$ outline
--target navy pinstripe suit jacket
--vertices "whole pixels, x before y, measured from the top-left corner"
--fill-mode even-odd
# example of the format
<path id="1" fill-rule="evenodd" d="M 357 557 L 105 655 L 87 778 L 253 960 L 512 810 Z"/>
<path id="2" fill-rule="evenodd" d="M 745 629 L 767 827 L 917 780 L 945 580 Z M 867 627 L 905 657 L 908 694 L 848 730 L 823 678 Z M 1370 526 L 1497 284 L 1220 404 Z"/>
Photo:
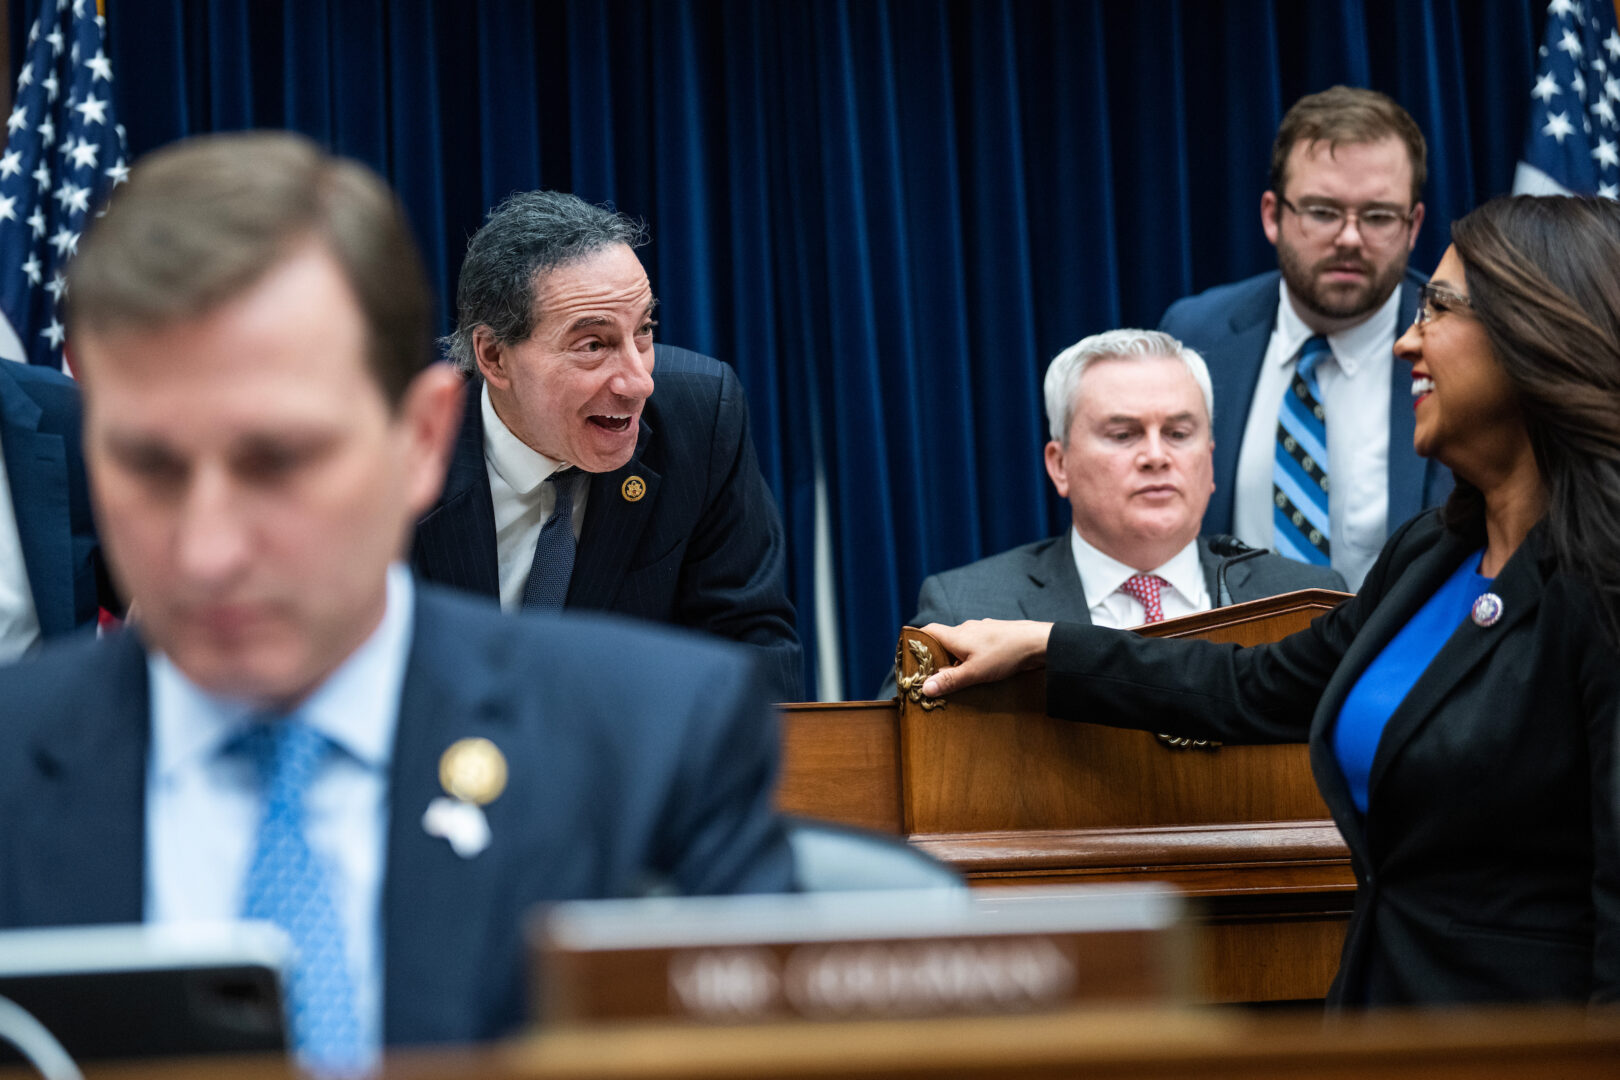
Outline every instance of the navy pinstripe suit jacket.
<path id="1" fill-rule="evenodd" d="M 743 390 L 731 367 L 689 350 L 656 345 L 655 390 L 644 409 L 636 452 L 624 468 L 591 476 L 585 519 L 565 607 L 606 611 L 706 631 L 754 647 L 775 701 L 804 698 L 801 649 L 795 628 L 795 612 L 785 590 L 785 544 L 779 510 L 758 468 Z M 497 599 L 499 584 L 494 515 L 485 461 L 482 417 L 477 395 L 469 393 L 464 419 L 440 501 L 418 524 L 413 554 L 413 567 L 421 578 Z M 628 478 L 640 477 L 646 495 L 632 502 L 622 492 Z"/>

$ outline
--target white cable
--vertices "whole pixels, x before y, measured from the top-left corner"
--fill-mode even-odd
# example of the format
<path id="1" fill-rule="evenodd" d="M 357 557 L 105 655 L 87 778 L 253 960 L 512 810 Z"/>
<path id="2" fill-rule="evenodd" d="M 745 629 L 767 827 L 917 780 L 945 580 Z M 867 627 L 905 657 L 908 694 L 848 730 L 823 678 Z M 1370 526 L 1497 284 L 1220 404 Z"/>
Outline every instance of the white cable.
<path id="1" fill-rule="evenodd" d="M 45 1080 L 83 1080 L 83 1075 L 57 1039 L 29 1012 L 8 998 L 0 995 L 0 1038 L 13 1045 Z"/>

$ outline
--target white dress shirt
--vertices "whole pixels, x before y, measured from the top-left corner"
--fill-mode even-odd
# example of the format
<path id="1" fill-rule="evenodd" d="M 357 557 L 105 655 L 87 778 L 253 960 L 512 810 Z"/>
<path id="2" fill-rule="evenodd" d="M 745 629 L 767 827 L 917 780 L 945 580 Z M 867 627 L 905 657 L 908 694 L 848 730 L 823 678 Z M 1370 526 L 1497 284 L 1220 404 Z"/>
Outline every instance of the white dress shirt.
<path id="1" fill-rule="evenodd" d="M 389 776 L 400 698 L 412 633 L 414 590 L 409 570 L 397 564 L 388 570 L 386 611 L 376 630 L 293 714 L 332 740 L 338 748 L 311 783 L 306 804 L 308 839 L 313 850 L 331 869 L 337 911 L 344 930 L 362 1038 L 374 1051 L 381 1044 L 383 967 L 380 903 L 389 815 Z M 254 706 L 208 694 L 195 686 L 163 655 L 149 656 L 152 730 L 146 815 L 147 868 L 144 916 L 152 923 L 216 922 L 240 917 L 246 880 L 262 810 L 260 785 L 251 760 L 222 752 L 253 718 Z"/>
<path id="2" fill-rule="evenodd" d="M 1357 590 L 1387 539 L 1389 419 L 1393 353 L 1400 302 L 1398 287 L 1379 310 L 1358 325 L 1327 337 L 1334 355 L 1316 368 L 1325 416 L 1328 450 L 1331 563 L 1353 590 Z M 1256 548 L 1273 549 L 1273 472 L 1279 407 L 1294 374 L 1297 354 L 1313 333 L 1295 311 L 1286 283 L 1282 283 L 1277 319 L 1254 391 L 1237 468 L 1233 530 L 1239 539 Z"/>
<path id="3" fill-rule="evenodd" d="M 30 649 L 40 638 L 40 629 L 20 540 L 8 476 L 5 471 L 4 452 L 0 449 L 0 664 L 14 659 Z"/>
<path id="4" fill-rule="evenodd" d="M 1146 620 L 1145 608 L 1138 600 L 1118 590 L 1129 578 L 1141 572 L 1103 553 L 1083 538 L 1077 529 L 1071 527 L 1071 546 L 1076 567 L 1089 607 L 1090 616 L 1094 625 L 1121 629 L 1141 626 Z M 1167 585 L 1160 594 L 1161 611 L 1165 619 L 1208 610 L 1213 606 L 1207 588 L 1196 539 L 1161 566 L 1146 572 L 1164 579 Z"/>
<path id="5" fill-rule="evenodd" d="M 485 462 L 490 485 L 495 520 L 501 607 L 508 613 L 519 610 L 541 528 L 552 513 L 556 502 L 555 486 L 545 482 L 552 473 L 568 466 L 537 452 L 516 436 L 500 419 L 491 402 L 487 383 L 481 383 L 481 406 L 484 431 Z M 582 528 L 589 485 L 584 472 L 576 469 L 572 510 L 573 531 L 577 541 Z"/>

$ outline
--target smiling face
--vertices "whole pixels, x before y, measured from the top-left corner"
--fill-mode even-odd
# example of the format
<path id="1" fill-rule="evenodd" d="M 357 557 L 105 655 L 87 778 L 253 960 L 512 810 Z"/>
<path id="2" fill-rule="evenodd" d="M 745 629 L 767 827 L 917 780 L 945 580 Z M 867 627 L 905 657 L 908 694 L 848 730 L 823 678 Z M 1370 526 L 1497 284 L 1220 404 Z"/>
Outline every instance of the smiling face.
<path id="1" fill-rule="evenodd" d="M 1395 354 L 1412 365 L 1412 385 L 1415 415 L 1414 448 L 1420 455 L 1434 458 L 1476 483 L 1507 458 L 1528 451 L 1528 438 L 1515 389 L 1496 359 L 1484 328 L 1467 305 L 1448 302 L 1441 294 L 1432 301 L 1423 324 L 1410 326 L 1396 343 Z M 1429 284 L 1466 301 L 1469 295 L 1462 264 L 1452 247 L 1447 249 Z"/>
<path id="2" fill-rule="evenodd" d="M 1186 366 L 1179 358 L 1155 357 L 1103 358 L 1088 365 L 1080 378 L 1066 446 L 1054 440 L 1045 447 L 1045 464 L 1055 488 L 1072 506 L 1074 525 L 1090 544 L 1119 561 L 1145 572 L 1161 565 L 1196 538 L 1207 503 L 1214 489 L 1210 424 L 1201 390 Z"/>
<path id="3" fill-rule="evenodd" d="M 1376 142 L 1330 145 L 1325 142 L 1297 142 L 1289 152 L 1285 192 L 1267 191 L 1262 197 L 1262 222 L 1267 238 L 1277 247 L 1280 269 L 1300 315 L 1317 333 L 1330 333 L 1356 323 L 1378 309 L 1399 285 L 1423 218 L 1422 203 L 1410 207 L 1412 168 L 1404 143 L 1393 134 Z M 1337 235 L 1324 238 L 1309 237 L 1299 214 L 1280 204 L 1283 197 L 1297 209 L 1326 204 L 1345 209 L 1383 208 L 1411 214 L 1410 223 L 1384 243 L 1371 243 L 1362 235 L 1358 222 L 1347 221 Z"/>
<path id="4" fill-rule="evenodd" d="M 460 378 L 442 364 L 418 375 L 392 410 L 366 360 L 366 328 L 353 291 L 330 254 L 310 243 L 284 259 L 246 292 L 205 314 L 159 328 L 82 332 L 72 341 L 85 398 L 85 450 L 102 537 L 115 573 L 138 609 L 140 635 L 203 689 L 265 705 L 290 705 L 319 685 L 375 629 L 384 611 L 386 566 L 401 557 L 411 521 L 436 498 L 459 412 Z"/>
<path id="5" fill-rule="evenodd" d="M 566 462 L 592 473 L 615 470 L 630 460 L 636 445 L 642 408 L 653 390 L 653 295 L 645 272 L 631 247 L 615 244 L 553 269 L 538 278 L 534 302 L 541 316 L 527 339 L 514 345 L 499 344 L 486 326 L 475 331 L 474 349 L 497 415 L 528 446 L 551 459 Z"/>

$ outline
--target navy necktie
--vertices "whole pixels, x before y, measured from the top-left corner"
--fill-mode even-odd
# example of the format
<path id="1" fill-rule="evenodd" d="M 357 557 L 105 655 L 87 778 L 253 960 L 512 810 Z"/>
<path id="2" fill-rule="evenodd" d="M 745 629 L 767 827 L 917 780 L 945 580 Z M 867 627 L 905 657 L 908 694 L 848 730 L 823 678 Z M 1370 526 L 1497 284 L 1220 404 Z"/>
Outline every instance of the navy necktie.
<path id="1" fill-rule="evenodd" d="M 1329 471 L 1324 413 L 1317 372 L 1320 362 L 1333 356 L 1327 337 L 1319 335 L 1309 339 L 1301 349 L 1291 383 L 1284 394 L 1279 413 L 1274 461 L 1274 547 L 1281 555 L 1323 567 L 1330 564 Z"/>
<path id="2" fill-rule="evenodd" d="M 363 1064 L 368 1050 L 362 1045 L 353 976 L 349 967 L 344 932 L 328 867 L 309 846 L 306 825 L 305 802 L 311 782 L 334 745 L 323 735 L 296 719 L 259 720 L 227 749 L 251 760 L 262 784 L 263 812 L 244 889 L 243 918 L 271 921 L 286 930 L 295 946 L 287 993 L 293 1045 L 304 1062 L 315 1067 L 344 1068 Z"/>
<path id="3" fill-rule="evenodd" d="M 558 611 L 563 607 L 567 594 L 576 552 L 576 543 L 572 523 L 572 506 L 575 469 L 556 471 L 545 481 L 553 485 L 556 494 L 555 509 L 540 530 L 520 606 L 523 611 Z"/>

